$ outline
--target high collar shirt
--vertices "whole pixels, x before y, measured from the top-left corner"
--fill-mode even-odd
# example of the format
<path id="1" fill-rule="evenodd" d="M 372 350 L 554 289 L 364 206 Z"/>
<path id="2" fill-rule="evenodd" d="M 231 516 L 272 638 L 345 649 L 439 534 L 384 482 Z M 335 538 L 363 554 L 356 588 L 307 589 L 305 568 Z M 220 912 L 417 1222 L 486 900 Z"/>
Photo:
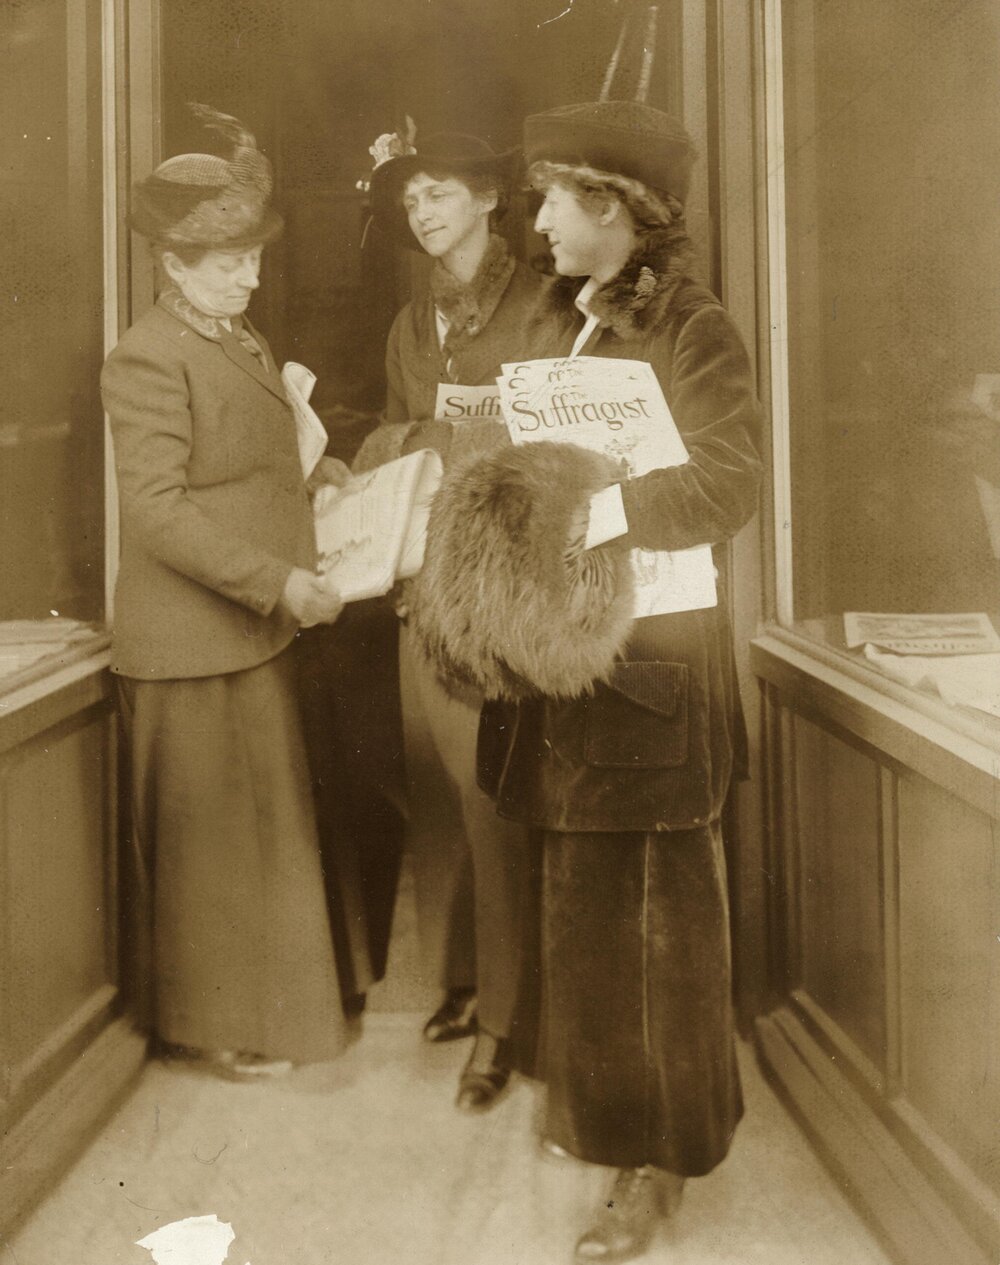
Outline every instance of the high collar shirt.
<path id="1" fill-rule="evenodd" d="M 592 276 L 587 281 L 581 289 L 574 301 L 576 307 L 584 317 L 585 321 L 574 342 L 570 355 L 574 357 L 580 354 L 599 322 L 598 316 L 590 310 L 589 302 L 601 284 Z"/>

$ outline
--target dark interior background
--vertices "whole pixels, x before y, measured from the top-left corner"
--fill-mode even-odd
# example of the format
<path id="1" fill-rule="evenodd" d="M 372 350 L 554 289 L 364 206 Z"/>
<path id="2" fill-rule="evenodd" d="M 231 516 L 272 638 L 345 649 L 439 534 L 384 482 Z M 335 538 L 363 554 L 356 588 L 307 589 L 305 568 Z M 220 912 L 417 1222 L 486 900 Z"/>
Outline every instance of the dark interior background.
<path id="1" fill-rule="evenodd" d="M 407 114 L 417 122 L 417 139 L 442 129 L 475 133 L 499 149 L 519 144 L 523 116 L 533 111 L 597 97 L 631 0 L 279 0 L 255 0 L 225 7 L 212 0 L 162 0 L 164 155 L 206 147 L 206 137 L 187 113 L 185 102 L 199 99 L 244 119 L 275 164 L 275 202 L 286 218 L 286 234 L 267 251 L 262 286 L 251 310 L 280 359 L 299 359 L 319 375 L 314 401 L 330 427 L 335 448 L 351 449 L 384 402 L 383 350 L 391 319 L 427 271 L 422 257 L 395 249 L 376 232 L 364 233 L 367 217 L 365 193 L 358 186 L 372 169 L 368 148 L 378 134 L 398 129 Z M 648 101 L 675 110 L 680 100 L 677 0 L 659 4 L 657 49 Z M 643 3 L 622 51 L 613 96 L 633 96 L 640 62 Z M 503 228 L 522 253 L 533 249 L 526 229 L 525 198 L 517 198 Z"/>

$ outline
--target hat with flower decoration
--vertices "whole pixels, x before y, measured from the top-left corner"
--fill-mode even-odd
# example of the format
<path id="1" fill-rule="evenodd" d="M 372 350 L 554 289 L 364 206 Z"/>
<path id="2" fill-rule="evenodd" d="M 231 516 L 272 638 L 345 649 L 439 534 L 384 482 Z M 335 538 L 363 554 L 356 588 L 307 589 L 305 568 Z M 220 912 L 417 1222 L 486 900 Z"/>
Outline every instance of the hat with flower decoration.
<path id="1" fill-rule="evenodd" d="M 472 176 L 490 176 L 495 178 L 498 196 L 496 214 L 499 219 L 505 213 L 516 174 L 519 150 L 513 149 L 498 153 L 486 142 L 474 136 L 460 133 L 442 132 L 427 137 L 418 148 L 414 148 L 415 130 L 410 119 L 405 139 L 397 133 L 381 135 L 369 151 L 375 160 L 375 168 L 370 177 L 369 192 L 372 218 L 377 227 L 402 245 L 415 250 L 421 249 L 409 227 L 402 200 L 405 184 L 410 178 L 422 172 L 435 176 L 448 176 L 460 179 Z"/>
<path id="2" fill-rule="evenodd" d="M 190 103 L 191 111 L 206 127 L 221 134 L 233 147 L 231 159 L 204 153 L 180 154 L 164 161 L 148 177 L 133 186 L 129 224 L 136 232 L 166 247 L 202 247 L 206 249 L 239 249 L 268 242 L 281 233 L 281 217 L 267 205 L 272 191 L 271 165 L 241 121 L 199 103 Z"/>

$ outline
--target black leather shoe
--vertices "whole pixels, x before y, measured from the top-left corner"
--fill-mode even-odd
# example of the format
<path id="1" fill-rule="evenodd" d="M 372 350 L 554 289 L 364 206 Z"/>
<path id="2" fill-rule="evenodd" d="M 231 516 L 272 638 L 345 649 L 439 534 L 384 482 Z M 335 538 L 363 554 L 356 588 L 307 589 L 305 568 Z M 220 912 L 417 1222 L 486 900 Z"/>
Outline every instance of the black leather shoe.
<path id="1" fill-rule="evenodd" d="M 449 990 L 443 1002 L 423 1027 L 423 1036 L 430 1042 L 445 1042 L 473 1035 L 477 1032 L 476 1015 L 476 994 L 474 990 L 464 988 Z"/>
<path id="2" fill-rule="evenodd" d="M 577 1242 L 574 1259 L 577 1265 L 609 1265 L 630 1260 L 645 1253 L 650 1244 L 658 1224 L 672 1215 L 679 1205 L 684 1179 L 661 1170 L 646 1167 L 620 1170 L 608 1197 L 601 1205 L 593 1223 Z"/>
<path id="3" fill-rule="evenodd" d="M 482 1031 L 478 1036 L 470 1058 L 460 1077 L 456 1105 L 460 1110 L 470 1113 L 479 1113 L 490 1109 L 508 1083 L 510 1076 L 510 1069 L 504 1065 L 505 1059 L 502 1053 L 503 1042 Z"/>

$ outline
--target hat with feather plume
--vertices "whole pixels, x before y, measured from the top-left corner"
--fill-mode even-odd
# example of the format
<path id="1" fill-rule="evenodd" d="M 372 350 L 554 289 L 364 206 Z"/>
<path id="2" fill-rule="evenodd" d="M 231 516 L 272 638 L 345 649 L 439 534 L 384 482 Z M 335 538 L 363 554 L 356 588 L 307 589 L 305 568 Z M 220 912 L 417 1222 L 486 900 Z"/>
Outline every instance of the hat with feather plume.
<path id="1" fill-rule="evenodd" d="M 206 153 L 185 153 L 165 160 L 147 177 L 133 186 L 129 224 L 136 232 L 165 247 L 201 247 L 205 249 L 239 249 L 268 242 L 281 232 L 282 219 L 268 204 L 273 185 L 270 162 L 258 148 L 254 137 L 239 120 L 200 103 L 189 103 L 193 114 L 205 127 L 222 135 L 233 146 L 230 159 Z"/>

